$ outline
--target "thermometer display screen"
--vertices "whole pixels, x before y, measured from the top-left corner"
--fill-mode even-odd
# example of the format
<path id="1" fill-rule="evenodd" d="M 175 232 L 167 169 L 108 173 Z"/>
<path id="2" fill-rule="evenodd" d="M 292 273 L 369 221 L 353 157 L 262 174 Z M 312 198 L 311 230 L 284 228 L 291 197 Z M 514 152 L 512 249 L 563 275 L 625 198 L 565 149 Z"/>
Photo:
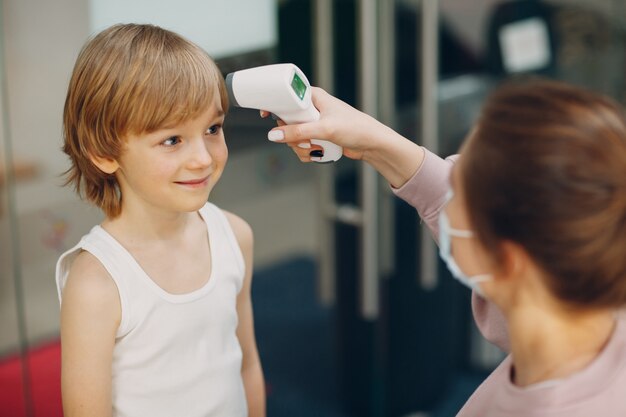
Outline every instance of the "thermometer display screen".
<path id="1" fill-rule="evenodd" d="M 303 100 L 307 89 L 307 86 L 297 73 L 295 73 L 291 83 L 291 86 L 294 91 L 298 97 L 302 100 Z"/>

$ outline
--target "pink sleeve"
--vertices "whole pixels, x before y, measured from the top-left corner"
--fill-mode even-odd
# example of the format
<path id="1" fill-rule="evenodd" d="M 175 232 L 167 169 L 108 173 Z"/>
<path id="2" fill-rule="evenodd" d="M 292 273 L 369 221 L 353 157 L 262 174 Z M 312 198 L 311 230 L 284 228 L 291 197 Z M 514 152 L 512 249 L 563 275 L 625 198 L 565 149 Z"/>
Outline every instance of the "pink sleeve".
<path id="1" fill-rule="evenodd" d="M 443 159 L 425 149 L 425 157 L 421 166 L 413 176 L 401 187 L 397 189 L 392 188 L 394 194 L 405 201 L 416 209 L 421 219 L 431 231 L 436 240 L 438 240 L 438 216 L 445 202 L 445 198 L 448 188 L 448 179 L 453 165 L 459 157 L 456 155 Z M 472 308 L 474 317 L 478 327 L 485 338 L 507 352 L 509 348 L 507 325 L 503 315 L 497 307 L 474 293 L 472 297 Z"/>
<path id="2" fill-rule="evenodd" d="M 458 159 L 458 155 L 450 156 L 444 160 L 426 149 L 425 150 L 425 158 L 415 174 L 401 187 L 397 189 L 392 188 L 394 194 L 416 208 L 421 219 L 431 231 L 436 240 L 438 240 L 438 216 L 441 209 L 444 204 L 447 191 L 450 172 L 454 163 Z"/>

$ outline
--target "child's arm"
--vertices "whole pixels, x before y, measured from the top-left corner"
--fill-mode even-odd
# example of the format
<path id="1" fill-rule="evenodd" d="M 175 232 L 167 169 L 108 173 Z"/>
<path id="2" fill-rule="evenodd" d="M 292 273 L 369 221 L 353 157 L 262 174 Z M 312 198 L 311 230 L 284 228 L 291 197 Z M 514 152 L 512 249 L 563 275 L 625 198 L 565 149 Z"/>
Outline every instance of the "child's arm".
<path id="1" fill-rule="evenodd" d="M 250 226 L 242 219 L 231 213 L 225 212 L 230 224 L 234 231 L 243 254 L 245 265 L 245 274 L 244 283 L 237 300 L 237 309 L 239 322 L 237 334 L 243 353 L 242 376 L 247 398 L 249 413 L 249 417 L 264 417 L 266 413 L 266 397 L 263 373 L 257 348 L 254 330 L 253 313 L 251 297 L 252 264 L 253 256 L 253 235 Z"/>
<path id="2" fill-rule="evenodd" d="M 63 290 L 61 313 L 62 367 L 62 390 L 64 417 L 108 417 L 112 415 L 111 392 L 111 374 L 112 356 L 116 333 L 121 317 L 121 308 L 117 288 L 108 273 L 96 258 L 87 252 L 81 252 L 73 263 L 67 282 Z"/>

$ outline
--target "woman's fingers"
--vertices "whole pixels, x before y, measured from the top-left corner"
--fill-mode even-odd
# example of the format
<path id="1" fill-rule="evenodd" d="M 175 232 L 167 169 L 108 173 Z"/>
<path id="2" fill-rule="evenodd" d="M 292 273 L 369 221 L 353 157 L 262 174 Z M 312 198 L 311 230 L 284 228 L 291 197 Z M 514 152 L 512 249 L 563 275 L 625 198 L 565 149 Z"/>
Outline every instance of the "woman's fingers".
<path id="1" fill-rule="evenodd" d="M 288 145 L 294 152 L 301 162 L 311 162 L 311 158 L 309 154 L 309 150 L 307 150 L 300 148 L 296 145 L 288 144 Z"/>
<path id="2" fill-rule="evenodd" d="M 272 113 L 264 110 L 260 110 L 260 117 L 262 118 L 266 118 L 272 115 Z M 273 116 L 273 117 L 276 122 L 278 126 L 283 126 L 287 124 L 283 121 L 284 120 L 278 118 L 275 116 Z"/>
<path id="3" fill-rule="evenodd" d="M 310 148 L 303 148 L 299 146 L 295 143 L 286 143 L 294 152 L 300 160 L 302 162 L 311 162 L 311 153 L 316 152 L 321 152 L 322 148 L 318 146 L 309 144 Z"/>

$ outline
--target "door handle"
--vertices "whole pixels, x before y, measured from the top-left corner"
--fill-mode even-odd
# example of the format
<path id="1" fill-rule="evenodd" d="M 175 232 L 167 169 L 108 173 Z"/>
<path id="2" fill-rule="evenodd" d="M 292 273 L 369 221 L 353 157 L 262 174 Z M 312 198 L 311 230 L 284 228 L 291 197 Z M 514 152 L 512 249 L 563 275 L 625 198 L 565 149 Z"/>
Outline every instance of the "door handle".
<path id="1" fill-rule="evenodd" d="M 317 229 L 318 233 L 318 260 L 319 268 L 317 284 L 318 297 L 321 303 L 328 307 L 334 306 L 336 301 L 335 240 L 333 231 L 335 218 L 333 209 L 335 192 L 334 180 L 335 174 L 335 164 L 329 164 L 317 167 L 318 209 Z M 333 25 L 334 17 L 332 0 L 318 0 L 311 2 L 314 30 L 314 49 L 315 84 L 332 94 L 334 87 L 334 58 L 333 38 L 334 34 Z"/>
<path id="2" fill-rule="evenodd" d="M 360 236 L 361 261 L 360 282 L 360 312 L 364 320 L 374 320 L 378 318 L 380 308 L 379 293 L 379 262 L 378 239 L 379 235 L 378 202 L 378 174 L 370 165 L 362 164 L 360 172 L 360 193 L 363 216 L 362 230 Z M 357 39 L 361 40 L 358 46 L 358 79 L 359 103 L 362 111 L 377 118 L 378 108 L 378 19 L 377 0 L 358 0 L 358 34 Z"/>
<path id="3" fill-rule="evenodd" d="M 437 155 L 439 146 L 438 133 L 438 53 L 439 49 L 438 34 L 439 4 L 438 0 L 422 0 L 421 5 L 421 44 L 420 48 L 421 58 L 421 107 L 421 132 L 421 144 Z M 420 274 L 418 278 L 420 287 L 425 290 L 433 290 L 438 284 L 437 267 L 437 251 L 435 243 L 428 228 L 421 226 L 421 222 L 418 222 L 418 234 L 420 238 L 420 252 L 418 256 L 420 263 Z"/>

